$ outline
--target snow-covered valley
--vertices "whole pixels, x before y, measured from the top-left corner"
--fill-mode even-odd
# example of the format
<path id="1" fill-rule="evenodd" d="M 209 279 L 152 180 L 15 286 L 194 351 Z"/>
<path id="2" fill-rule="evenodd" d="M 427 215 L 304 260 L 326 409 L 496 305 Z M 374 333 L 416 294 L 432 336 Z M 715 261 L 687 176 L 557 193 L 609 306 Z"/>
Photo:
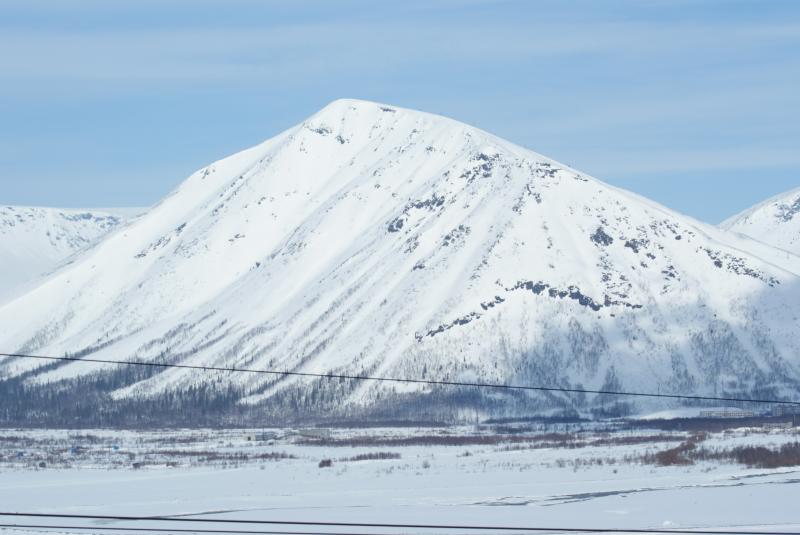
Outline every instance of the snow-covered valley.
<path id="1" fill-rule="evenodd" d="M 698 447 L 712 452 L 759 445 L 774 450 L 798 442 L 797 429 L 767 430 L 746 427 L 706 433 L 641 428 L 624 430 L 591 424 L 587 429 L 568 425 L 516 429 L 513 433 L 497 427 L 350 429 L 292 431 L 287 429 L 154 431 L 1 431 L 0 502 L 4 511 L 96 515 L 167 516 L 188 519 L 228 519 L 561 527 L 685 529 L 689 528 L 797 530 L 796 500 L 800 471 L 796 466 L 765 468 L 721 460 L 707 460 L 671 465 L 660 464 L 653 456 L 700 436 Z M 103 534 L 102 527 L 231 528 L 227 526 L 120 521 L 6 518 L 5 523 L 89 524 Z M 375 528 L 338 528 L 330 531 L 351 533 L 376 532 Z M 268 526 L 246 525 L 235 529 L 276 529 Z M 404 533 L 431 531 L 405 529 Z M 332 466 L 319 466 L 328 459 Z"/>

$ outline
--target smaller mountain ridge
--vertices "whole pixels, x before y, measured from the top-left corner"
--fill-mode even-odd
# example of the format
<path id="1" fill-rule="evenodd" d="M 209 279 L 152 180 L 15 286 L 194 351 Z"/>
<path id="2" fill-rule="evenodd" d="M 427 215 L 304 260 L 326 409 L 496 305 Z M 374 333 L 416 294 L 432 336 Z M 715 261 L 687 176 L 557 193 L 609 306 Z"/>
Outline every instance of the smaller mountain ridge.
<path id="1" fill-rule="evenodd" d="M 800 187 L 769 199 L 723 222 L 720 226 L 727 230 L 738 232 L 767 244 L 783 249 L 800 256 Z"/>
<path id="2" fill-rule="evenodd" d="M 135 210 L 121 209 L 118 214 L 116 210 L 80 210 L 36 207 L 0 206 L 0 275 L 0 303 L 20 294 L 42 276 L 51 272 L 69 257 L 91 245 L 124 222 Z"/>

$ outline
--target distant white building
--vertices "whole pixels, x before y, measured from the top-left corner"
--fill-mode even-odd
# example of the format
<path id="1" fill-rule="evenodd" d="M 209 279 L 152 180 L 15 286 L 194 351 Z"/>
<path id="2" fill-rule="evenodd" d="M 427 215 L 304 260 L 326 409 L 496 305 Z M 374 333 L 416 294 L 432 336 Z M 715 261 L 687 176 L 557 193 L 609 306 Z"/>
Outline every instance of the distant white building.
<path id="1" fill-rule="evenodd" d="M 793 405 L 776 405 L 772 407 L 771 414 L 774 416 L 778 416 L 795 415 L 800 414 L 800 407 Z"/>
<path id="2" fill-rule="evenodd" d="M 748 418 L 756 416 L 753 411 L 741 410 L 711 410 L 707 411 L 700 411 L 700 418 L 715 418 L 719 419 L 730 418 Z"/>
<path id="3" fill-rule="evenodd" d="M 300 437 L 307 438 L 321 439 L 325 438 L 329 438 L 333 435 L 331 429 L 323 428 L 308 428 L 306 429 L 299 429 L 297 433 Z"/>
<path id="4" fill-rule="evenodd" d="M 763 429 L 768 430 L 784 430 L 793 428 L 793 422 L 772 422 L 770 423 L 764 423 L 762 426 Z"/>

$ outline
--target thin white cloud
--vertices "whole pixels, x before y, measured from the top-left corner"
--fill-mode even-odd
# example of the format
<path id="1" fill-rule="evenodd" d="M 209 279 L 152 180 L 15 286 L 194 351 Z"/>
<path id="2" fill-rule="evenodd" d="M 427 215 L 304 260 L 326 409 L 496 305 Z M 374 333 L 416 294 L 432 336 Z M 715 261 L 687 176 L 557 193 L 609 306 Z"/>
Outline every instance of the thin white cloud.
<path id="1" fill-rule="evenodd" d="M 788 23 L 759 26 L 707 26 L 632 22 L 619 23 L 527 24 L 481 26 L 473 22 L 445 27 L 422 23 L 325 23 L 286 25 L 262 29 L 211 29 L 64 31 L 3 31 L 0 35 L 0 77 L 23 83 L 26 79 L 163 81 L 203 79 L 237 81 L 270 78 L 267 68 L 279 69 L 280 74 L 306 78 L 327 73 L 367 68 L 380 69 L 437 61 L 473 63 L 478 76 L 484 61 L 510 63 L 523 59 L 552 59 L 560 56 L 617 54 L 619 58 L 651 54 L 656 61 L 659 54 L 673 55 L 700 50 L 720 49 L 729 54 L 738 49 L 800 41 L 800 26 Z M 556 76 L 543 71 L 542 76 Z"/>
<path id="2" fill-rule="evenodd" d="M 604 151 L 600 153 L 584 152 L 581 157 L 584 169 L 602 179 L 604 176 L 641 175 L 641 180 L 660 179 L 659 175 L 671 173 L 693 173 L 713 171 L 734 171 L 768 169 L 800 166 L 800 152 L 791 148 L 778 148 L 758 146 L 739 146 L 717 149 L 675 149 L 632 151 Z"/>

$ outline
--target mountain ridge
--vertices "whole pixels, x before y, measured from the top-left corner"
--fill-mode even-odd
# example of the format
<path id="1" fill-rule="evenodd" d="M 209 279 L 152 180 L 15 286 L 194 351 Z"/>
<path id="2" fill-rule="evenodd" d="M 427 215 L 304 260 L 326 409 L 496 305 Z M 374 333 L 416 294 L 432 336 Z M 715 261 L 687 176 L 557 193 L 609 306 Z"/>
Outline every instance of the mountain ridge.
<path id="1" fill-rule="evenodd" d="M 486 381 L 618 389 L 787 396 L 800 384 L 794 328 L 798 317 L 800 258 L 676 213 L 652 201 L 611 186 L 529 150 L 453 120 L 378 103 L 342 99 L 265 142 L 200 169 L 153 208 L 15 302 L 0 307 L 0 320 L 10 327 L 0 335 L 0 344 L 19 351 L 206 365 L 435 379 L 479 377 Z M 231 406 L 257 409 L 263 414 L 351 415 L 438 412 L 456 417 L 468 408 L 501 415 L 534 410 L 631 411 L 637 407 L 598 396 L 514 395 L 507 398 L 413 385 L 384 385 L 306 381 L 295 378 L 200 375 L 174 369 L 128 376 L 107 366 L 76 363 L 43 368 L 32 362 L 10 361 L 0 371 L 36 393 L 54 385 L 100 383 L 98 398 L 102 404 L 159 403 L 201 390 L 215 392 Z"/>
<path id="2" fill-rule="evenodd" d="M 719 225 L 723 229 L 740 233 L 770 245 L 790 252 L 796 255 L 800 255 L 800 186 L 772 197 L 755 205 L 724 221 Z"/>
<path id="3" fill-rule="evenodd" d="M 35 206 L 6 205 L 0 207 L 0 255 L 3 259 L 2 277 L 0 281 L 0 301 L 10 299 L 35 283 L 36 279 L 54 270 L 71 256 L 88 247 L 124 222 L 132 214 L 128 209 L 118 213 L 112 209 L 71 209 Z"/>

